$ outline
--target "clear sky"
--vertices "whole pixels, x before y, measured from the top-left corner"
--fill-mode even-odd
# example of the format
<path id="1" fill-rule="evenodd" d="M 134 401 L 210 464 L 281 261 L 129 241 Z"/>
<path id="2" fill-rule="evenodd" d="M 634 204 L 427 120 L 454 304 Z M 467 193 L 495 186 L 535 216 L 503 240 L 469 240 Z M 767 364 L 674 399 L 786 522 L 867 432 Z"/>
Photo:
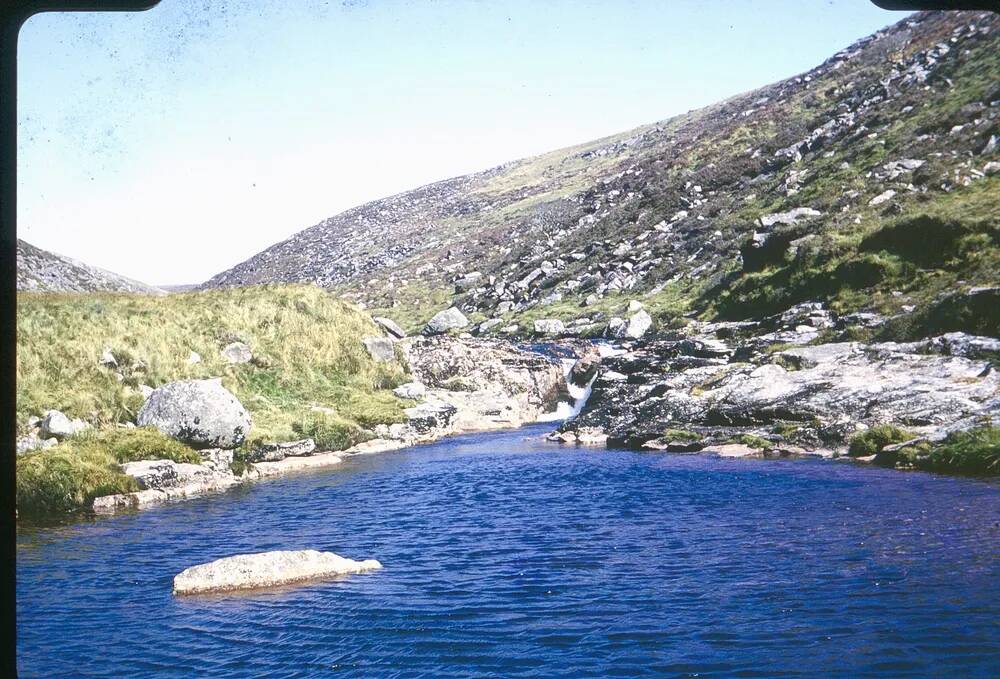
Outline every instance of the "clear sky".
<path id="1" fill-rule="evenodd" d="M 144 13 L 58 13 L 33 16 L 20 31 L 18 89 L 18 227 L 20 237 L 37 245 L 152 284 L 198 283 L 300 230 L 352 206 L 421 185 L 654 122 L 809 69 L 857 39 L 904 17 L 861 0 L 593 0 L 346 2 L 315 0 L 166 0 Z"/>

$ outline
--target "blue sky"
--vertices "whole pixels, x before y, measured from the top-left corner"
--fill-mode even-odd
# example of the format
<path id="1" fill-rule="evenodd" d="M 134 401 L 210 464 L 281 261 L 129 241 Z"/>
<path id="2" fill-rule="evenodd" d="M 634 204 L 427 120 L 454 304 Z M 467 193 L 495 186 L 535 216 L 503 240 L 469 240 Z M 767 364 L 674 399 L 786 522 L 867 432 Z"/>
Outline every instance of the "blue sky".
<path id="1" fill-rule="evenodd" d="M 300 230 L 354 205 L 428 183 L 654 122 L 809 69 L 853 41 L 904 17 L 861 0 L 747 0 L 459 2 L 214 1 L 166 0 L 144 13 L 54 13 L 33 16 L 20 31 L 18 89 L 18 229 L 22 239 L 153 284 L 200 282 Z"/>

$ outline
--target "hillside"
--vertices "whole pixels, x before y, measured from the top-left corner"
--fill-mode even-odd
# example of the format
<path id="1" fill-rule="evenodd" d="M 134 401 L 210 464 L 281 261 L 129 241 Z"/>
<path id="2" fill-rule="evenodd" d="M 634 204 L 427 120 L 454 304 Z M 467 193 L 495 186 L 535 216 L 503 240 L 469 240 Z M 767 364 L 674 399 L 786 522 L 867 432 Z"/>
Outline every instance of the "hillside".
<path id="1" fill-rule="evenodd" d="M 18 239 L 17 244 L 17 290 L 22 291 L 47 292 L 109 292 L 162 293 L 160 289 L 40 248 Z"/>
<path id="2" fill-rule="evenodd" d="M 997 123 L 1000 112 L 1000 19 L 992 13 L 919 13 L 853 44 L 810 71 L 708 107 L 607 138 L 430 185 L 348 210 L 301 232 L 206 282 L 208 288 L 276 282 L 313 282 L 336 289 L 415 328 L 440 309 L 455 303 L 475 320 L 501 318 L 492 328 L 517 332 L 512 324 L 543 317 L 578 320 L 577 327 L 593 329 L 631 299 L 640 298 L 660 321 L 695 312 L 705 318 L 740 319 L 775 313 L 801 301 L 821 300 L 840 312 L 863 309 L 889 314 L 926 313 L 952 291 L 997 284 L 1000 234 Z"/>

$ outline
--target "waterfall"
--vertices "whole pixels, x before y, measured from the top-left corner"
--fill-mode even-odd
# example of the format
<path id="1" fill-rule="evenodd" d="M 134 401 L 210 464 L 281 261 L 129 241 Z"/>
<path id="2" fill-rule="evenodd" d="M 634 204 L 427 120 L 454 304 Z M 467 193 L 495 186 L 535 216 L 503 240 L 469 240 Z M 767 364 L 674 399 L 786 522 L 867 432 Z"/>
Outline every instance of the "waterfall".
<path id="1" fill-rule="evenodd" d="M 586 403 L 591 393 L 593 383 L 596 379 L 598 373 L 594 374 L 585 386 L 574 385 L 570 378 L 571 371 L 577 359 L 562 358 L 561 360 L 566 387 L 573 402 L 561 401 L 553 412 L 541 414 L 536 421 L 543 422 L 563 421 L 571 419 L 578 415 Z M 606 344 L 599 346 L 603 357 Z"/>

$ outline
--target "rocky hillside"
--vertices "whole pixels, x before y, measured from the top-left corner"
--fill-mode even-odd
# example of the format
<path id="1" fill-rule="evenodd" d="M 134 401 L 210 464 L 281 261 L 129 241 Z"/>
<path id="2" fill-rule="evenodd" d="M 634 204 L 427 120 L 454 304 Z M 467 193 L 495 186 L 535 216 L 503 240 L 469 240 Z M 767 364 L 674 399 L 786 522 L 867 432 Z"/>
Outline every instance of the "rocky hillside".
<path id="1" fill-rule="evenodd" d="M 694 314 L 706 319 L 746 319 L 776 313 L 798 303 L 819 299 L 838 312 L 869 310 L 893 316 L 913 314 L 916 328 L 943 304 L 964 305 L 948 295 L 995 284 L 1000 266 L 1000 160 L 997 135 L 1000 116 L 1000 17 L 986 12 L 917 13 L 846 48 L 808 72 L 712 106 L 608 138 L 430 185 L 358 207 L 323 221 L 206 282 L 207 288 L 279 281 L 310 281 L 339 290 L 416 328 L 441 309 L 453 304 L 494 331 L 525 332 L 540 318 L 561 319 L 586 332 L 605 333 L 608 319 L 633 299 L 641 299 L 658 322 Z"/>
<path id="2" fill-rule="evenodd" d="M 108 271 L 87 265 L 82 262 L 44 250 L 19 239 L 17 243 L 17 289 L 21 291 L 64 292 L 106 292 L 161 293 L 159 289 Z"/>

